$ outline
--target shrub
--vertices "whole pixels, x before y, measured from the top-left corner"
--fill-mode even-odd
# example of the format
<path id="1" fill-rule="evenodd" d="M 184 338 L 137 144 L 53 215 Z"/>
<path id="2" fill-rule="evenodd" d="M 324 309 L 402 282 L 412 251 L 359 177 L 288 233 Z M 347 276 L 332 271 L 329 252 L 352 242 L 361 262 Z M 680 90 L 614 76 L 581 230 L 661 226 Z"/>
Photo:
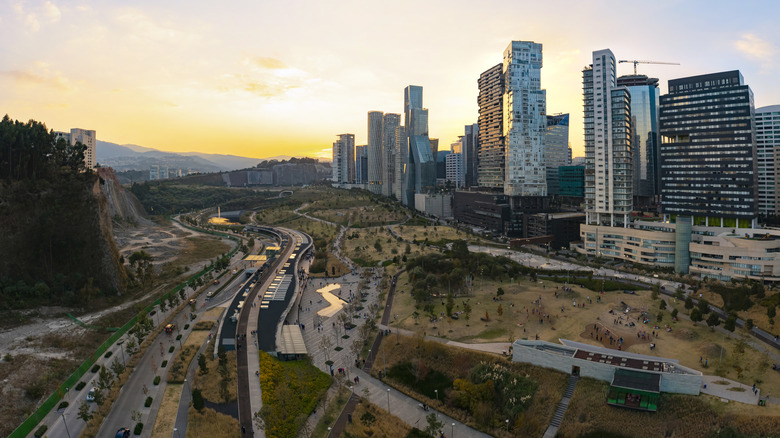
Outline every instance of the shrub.
<path id="1" fill-rule="evenodd" d="M 85 387 L 86 385 L 86 383 L 82 381 L 81 381 L 77 383 L 75 387 L 75 390 L 79 391 Z"/>
<path id="2" fill-rule="evenodd" d="M 181 339 L 182 337 L 182 335 L 180 334 L 178 335 L 177 335 L 176 339 L 177 341 Z"/>
<path id="3" fill-rule="evenodd" d="M 184 330 L 187 330 L 190 326 L 189 324 L 185 324 L 184 326 Z"/>
<path id="4" fill-rule="evenodd" d="M 152 405 L 153 398 L 149 396 L 150 397 L 147 397 L 145 401 L 144 406 L 148 408 L 149 407 Z"/>
<path id="5" fill-rule="evenodd" d="M 168 362 L 169 361 L 165 360 L 161 363 L 161 367 L 164 368 L 167 366 Z"/>
<path id="6" fill-rule="evenodd" d="M 34 436 L 37 438 L 38 438 L 42 437 L 45 433 L 47 431 L 48 427 L 47 425 L 42 425 L 35 431 Z"/>
<path id="7" fill-rule="evenodd" d="M 153 381 L 154 386 L 155 385 L 159 385 L 161 378 L 159 375 L 157 377 L 156 375 Z"/>
<path id="8" fill-rule="evenodd" d="M 91 372 L 94 373 L 98 372 L 100 369 L 100 365 L 96 364 L 91 368 Z"/>
<path id="9" fill-rule="evenodd" d="M 137 435 L 141 435 L 143 428 L 143 423 L 137 423 L 134 429 L 134 434 Z"/>
<path id="10" fill-rule="evenodd" d="M 169 348 L 169 353 L 173 353 L 173 352 L 175 348 L 176 347 L 172 346 Z"/>
<path id="11" fill-rule="evenodd" d="M 110 358 L 112 356 L 113 352 L 111 351 L 107 351 L 104 356 L 104 358 Z"/>

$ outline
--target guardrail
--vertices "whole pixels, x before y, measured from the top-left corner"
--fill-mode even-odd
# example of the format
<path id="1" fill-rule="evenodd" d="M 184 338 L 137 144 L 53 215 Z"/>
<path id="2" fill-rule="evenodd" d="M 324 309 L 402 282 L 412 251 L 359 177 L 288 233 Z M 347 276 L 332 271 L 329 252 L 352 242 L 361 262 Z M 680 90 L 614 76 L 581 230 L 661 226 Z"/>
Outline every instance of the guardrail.
<path id="1" fill-rule="evenodd" d="M 110 347 L 134 326 L 137 320 L 136 314 L 129 321 L 119 328 L 54 391 L 43 403 L 10 434 L 8 438 L 23 438 L 30 434 L 36 427 L 49 413 L 63 397 L 68 389 L 73 387 L 81 378 Z M 186 281 L 177 285 L 144 309 L 145 312 L 149 312 L 163 300 L 168 298 L 172 293 L 176 293 L 188 286 L 191 281 L 196 280 L 211 271 L 214 267 L 207 267 L 192 276 Z M 225 237 L 235 240 L 239 238 L 227 234 L 208 230 L 204 230 L 188 226 L 177 221 L 182 226 L 196 231 Z M 241 246 L 237 245 L 234 249 L 229 252 L 227 256 L 232 257 Z M 80 321 L 76 320 L 79 325 L 85 325 Z"/>

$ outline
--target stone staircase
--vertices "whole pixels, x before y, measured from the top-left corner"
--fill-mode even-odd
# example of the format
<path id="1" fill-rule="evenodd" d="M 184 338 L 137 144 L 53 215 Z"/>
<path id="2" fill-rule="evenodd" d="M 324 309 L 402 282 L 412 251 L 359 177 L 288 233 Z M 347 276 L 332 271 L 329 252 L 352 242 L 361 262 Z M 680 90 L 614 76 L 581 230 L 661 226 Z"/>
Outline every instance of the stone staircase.
<path id="1" fill-rule="evenodd" d="M 561 400 L 555 412 L 552 420 L 547 430 L 544 435 L 544 438 L 555 438 L 556 434 L 564 416 L 571 398 L 572 397 L 578 380 L 578 376 L 570 375 L 568 383 L 562 399 Z"/>

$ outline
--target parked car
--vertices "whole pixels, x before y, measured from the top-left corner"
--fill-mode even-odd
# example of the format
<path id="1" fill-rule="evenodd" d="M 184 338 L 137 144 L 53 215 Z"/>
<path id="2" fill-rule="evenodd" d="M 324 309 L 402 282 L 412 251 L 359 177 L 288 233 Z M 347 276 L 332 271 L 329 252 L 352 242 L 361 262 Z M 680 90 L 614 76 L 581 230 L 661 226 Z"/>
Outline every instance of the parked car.
<path id="1" fill-rule="evenodd" d="M 130 429 L 125 427 L 118 429 L 116 433 L 115 438 L 129 438 L 130 436 Z"/>
<path id="2" fill-rule="evenodd" d="M 93 387 L 88 392 L 86 399 L 87 402 L 94 402 L 96 389 L 97 388 Z"/>

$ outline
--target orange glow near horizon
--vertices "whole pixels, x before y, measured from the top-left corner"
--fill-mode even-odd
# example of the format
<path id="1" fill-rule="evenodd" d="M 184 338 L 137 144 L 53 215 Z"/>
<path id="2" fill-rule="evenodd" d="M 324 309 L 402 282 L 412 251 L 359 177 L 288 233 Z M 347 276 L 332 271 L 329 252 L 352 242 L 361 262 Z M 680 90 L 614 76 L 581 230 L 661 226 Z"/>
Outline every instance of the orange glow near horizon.
<path id="1" fill-rule="evenodd" d="M 424 86 L 424 106 L 430 110 L 429 132 L 445 149 L 463 133 L 463 126 L 477 122 L 477 80 L 480 73 L 501 62 L 503 51 L 511 40 L 530 40 L 543 43 L 542 87 L 547 90 L 547 114 L 570 113 L 570 140 L 575 156 L 583 155 L 581 72 L 595 50 L 609 48 L 621 59 L 657 59 L 682 63 L 678 66 L 640 65 L 640 73 L 659 78 L 663 94 L 668 79 L 739 68 L 756 95 L 756 107 L 780 103 L 780 94 L 773 73 L 777 68 L 780 32 L 774 22 L 780 7 L 773 4 L 741 5 L 739 21 L 702 1 L 654 5 L 652 12 L 642 5 L 607 0 L 598 7 L 572 0 L 560 7 L 567 13 L 552 13 L 547 5 L 500 0 L 485 3 L 399 0 L 388 5 L 342 0 L 335 4 L 304 0 L 288 2 L 248 2 L 237 8 L 196 0 L 183 7 L 147 0 L 76 5 L 58 0 L 26 0 L 0 5 L 0 36 L 4 42 L 0 75 L 0 109 L 16 120 L 36 119 L 55 130 L 95 129 L 99 140 L 176 152 L 201 152 L 261 158 L 283 155 L 331 158 L 331 145 L 339 133 L 355 133 L 357 145 L 366 143 L 366 117 L 368 110 L 403 113 L 403 87 L 412 84 Z M 667 30 L 636 32 L 634 17 L 665 17 Z M 608 31 L 600 32 L 590 24 L 596 19 L 611 23 Z M 631 74 L 633 66 L 620 63 L 617 74 Z"/>

